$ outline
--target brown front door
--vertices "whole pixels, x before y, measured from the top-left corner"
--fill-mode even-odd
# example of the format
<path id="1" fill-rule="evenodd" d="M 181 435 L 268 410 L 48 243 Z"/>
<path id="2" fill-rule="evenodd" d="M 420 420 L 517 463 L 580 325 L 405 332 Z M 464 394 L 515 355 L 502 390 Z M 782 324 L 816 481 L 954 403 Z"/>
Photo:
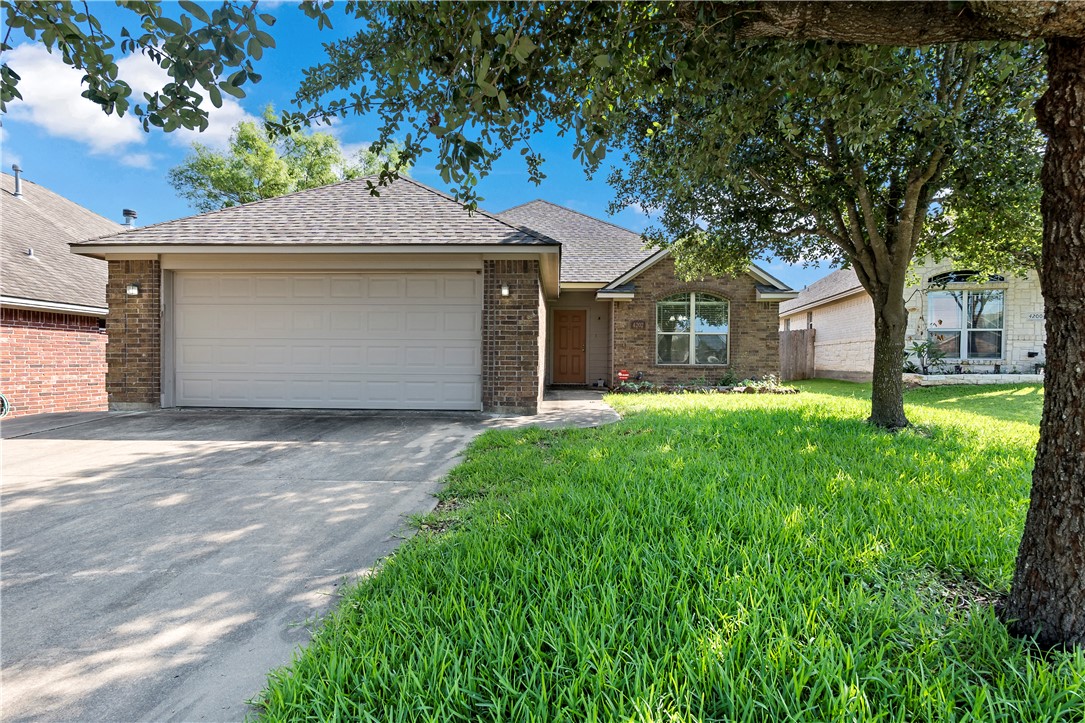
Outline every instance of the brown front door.
<path id="1" fill-rule="evenodd" d="M 583 310 L 554 310 L 554 364 L 552 380 L 554 384 L 586 384 L 586 320 L 587 312 Z"/>

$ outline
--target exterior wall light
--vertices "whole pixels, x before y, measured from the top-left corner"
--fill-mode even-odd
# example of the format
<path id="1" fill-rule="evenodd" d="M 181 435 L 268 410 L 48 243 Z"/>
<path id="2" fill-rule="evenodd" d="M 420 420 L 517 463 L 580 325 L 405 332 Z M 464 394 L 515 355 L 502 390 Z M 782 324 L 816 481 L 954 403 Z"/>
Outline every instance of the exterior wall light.
<path id="1" fill-rule="evenodd" d="M 510 294 L 510 290 L 508 285 L 504 283 L 501 287 L 501 295 L 504 297 L 508 297 Z"/>
<path id="2" fill-rule="evenodd" d="M 136 284 L 128 284 L 126 287 L 126 294 L 129 296 L 138 296 L 140 292 L 140 287 Z"/>

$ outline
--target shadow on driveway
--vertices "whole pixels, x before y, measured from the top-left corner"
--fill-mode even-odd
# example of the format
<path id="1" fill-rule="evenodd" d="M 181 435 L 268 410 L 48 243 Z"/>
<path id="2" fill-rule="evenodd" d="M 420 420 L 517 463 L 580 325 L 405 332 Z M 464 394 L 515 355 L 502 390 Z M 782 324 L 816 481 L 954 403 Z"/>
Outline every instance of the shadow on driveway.
<path id="1" fill-rule="evenodd" d="M 371 415 L 356 413 L 166 411 L 109 416 L 4 441 L 2 504 L 2 658 L 5 720 L 240 720 L 251 710 L 242 702 L 261 691 L 269 669 L 289 662 L 293 650 L 308 640 L 307 623 L 328 610 L 343 582 L 368 573 L 408 532 L 404 516 L 432 509 L 439 480 L 466 444 L 484 428 L 480 415 Z"/>

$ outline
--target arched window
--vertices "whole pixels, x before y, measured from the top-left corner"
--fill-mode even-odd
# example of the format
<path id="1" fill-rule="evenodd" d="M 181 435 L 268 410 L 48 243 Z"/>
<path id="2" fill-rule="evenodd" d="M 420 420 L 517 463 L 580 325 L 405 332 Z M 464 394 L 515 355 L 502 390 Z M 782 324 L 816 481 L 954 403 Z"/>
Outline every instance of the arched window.
<path id="1" fill-rule="evenodd" d="M 933 286 L 943 286 L 950 283 L 960 283 L 990 281 L 999 282 L 1004 281 L 1004 277 L 997 274 L 984 275 L 974 270 L 955 270 L 934 275 L 928 278 L 928 283 Z"/>
<path id="2" fill-rule="evenodd" d="M 724 365 L 728 363 L 729 345 L 729 301 L 706 293 L 692 292 L 669 296 L 657 302 L 656 326 L 657 348 L 656 363 L 671 365 Z"/>

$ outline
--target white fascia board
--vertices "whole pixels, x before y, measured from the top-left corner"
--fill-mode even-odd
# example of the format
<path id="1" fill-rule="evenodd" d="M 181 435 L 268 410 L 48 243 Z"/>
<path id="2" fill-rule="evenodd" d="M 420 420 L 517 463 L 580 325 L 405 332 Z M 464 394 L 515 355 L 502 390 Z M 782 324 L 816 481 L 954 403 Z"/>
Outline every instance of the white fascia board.
<path id="1" fill-rule="evenodd" d="M 424 254 L 445 253 L 449 254 L 480 253 L 490 256 L 507 255 L 560 255 L 560 245 L 440 244 L 387 244 L 383 245 L 333 244 L 263 244 L 259 245 L 239 244 L 160 244 L 156 245 L 104 244 L 72 244 L 73 253 L 101 258 L 111 255 L 118 256 L 197 253 L 202 254 L 406 254 Z"/>
<path id="2" fill-rule="evenodd" d="M 576 291 L 581 290 L 597 290 L 605 287 L 609 284 L 602 282 L 561 282 L 560 286 L 562 290 Z"/>
<path id="3" fill-rule="evenodd" d="M 631 300 L 635 298 L 634 292 L 621 292 L 600 290 L 596 295 L 596 299 L 601 300 L 609 299 L 616 300 Z"/>
<path id="4" fill-rule="evenodd" d="M 760 302 L 765 301 L 784 301 L 796 298 L 800 293 L 796 291 L 784 292 L 761 292 L 759 289 L 756 294 L 756 300 Z"/>
<path id="5" fill-rule="evenodd" d="M 109 311 L 107 307 L 97 307 L 59 302 L 55 302 L 6 296 L 0 296 L 0 306 L 30 310 L 54 312 L 101 317 L 105 317 Z"/>
<path id="6" fill-rule="evenodd" d="M 820 298 L 810 302 L 788 309 L 787 311 L 781 310 L 779 315 L 782 317 L 788 316 L 832 303 L 862 293 L 866 293 L 862 286 L 858 286 L 827 297 Z"/>
<path id="7" fill-rule="evenodd" d="M 662 260 L 670 254 L 670 249 L 666 248 L 659 251 L 604 287 L 608 288 L 620 286 L 630 281 Z M 769 274 L 755 264 L 751 264 L 746 272 L 759 282 L 782 289 L 790 289 L 787 285 Z"/>
<path id="8" fill-rule="evenodd" d="M 604 287 L 605 289 L 622 285 L 636 277 L 666 257 L 670 254 L 670 249 L 666 248 L 660 250 L 635 266 L 624 274 L 611 282 Z"/>
<path id="9" fill-rule="evenodd" d="M 780 289 L 788 289 L 791 288 L 781 281 L 772 276 L 755 264 L 751 263 L 747 271 L 751 276 L 765 284 L 773 286 Z"/>

